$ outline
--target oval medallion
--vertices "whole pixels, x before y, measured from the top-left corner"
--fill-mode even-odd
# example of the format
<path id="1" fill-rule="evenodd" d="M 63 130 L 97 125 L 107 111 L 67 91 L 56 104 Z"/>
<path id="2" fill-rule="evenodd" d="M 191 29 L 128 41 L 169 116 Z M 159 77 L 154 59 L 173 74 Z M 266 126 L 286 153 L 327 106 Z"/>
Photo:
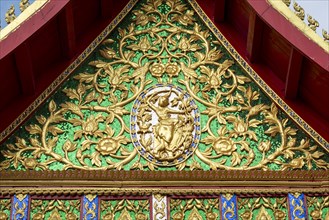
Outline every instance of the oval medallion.
<path id="1" fill-rule="evenodd" d="M 140 93 L 133 105 L 131 116 L 131 134 L 134 146 L 138 149 L 139 153 L 147 160 L 160 166 L 171 166 L 182 162 L 188 158 L 195 150 L 200 140 L 200 115 L 196 103 L 189 94 L 180 88 L 170 84 L 165 85 L 161 84 L 157 84 Z"/>

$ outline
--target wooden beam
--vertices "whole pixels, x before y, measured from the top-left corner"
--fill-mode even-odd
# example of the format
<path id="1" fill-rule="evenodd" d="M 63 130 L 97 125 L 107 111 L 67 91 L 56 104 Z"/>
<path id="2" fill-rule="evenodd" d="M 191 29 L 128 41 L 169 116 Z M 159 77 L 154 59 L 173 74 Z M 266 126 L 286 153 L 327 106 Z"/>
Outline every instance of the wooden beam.
<path id="1" fill-rule="evenodd" d="M 298 94 L 299 84 L 301 73 L 302 66 L 303 56 L 299 51 L 292 47 L 290 55 L 289 64 L 286 78 L 285 89 L 285 97 L 290 99 L 294 99 L 296 98 Z"/>
<path id="2" fill-rule="evenodd" d="M 100 0 L 101 6 L 101 16 L 104 18 L 111 18 L 112 14 L 113 14 L 112 10 L 114 7 L 114 1 L 112 0 Z"/>
<path id="3" fill-rule="evenodd" d="M 247 46 L 246 51 L 247 49 L 247 55 L 248 59 L 252 62 L 257 62 L 259 59 L 262 41 L 263 22 L 256 13 L 257 12 L 251 11 L 250 14 L 249 20 L 249 24 L 247 40 Z"/>
<path id="4" fill-rule="evenodd" d="M 76 48 L 76 37 L 74 25 L 74 19 L 72 1 L 70 1 L 67 5 L 62 13 L 59 17 L 59 35 L 61 39 L 62 51 L 64 56 L 68 59 L 69 59 L 75 54 Z"/>
<path id="5" fill-rule="evenodd" d="M 215 7 L 214 11 L 215 9 L 214 18 L 215 22 L 223 22 L 225 19 L 225 1 L 227 0 L 216 0 L 215 3 Z"/>
<path id="6" fill-rule="evenodd" d="M 32 60 L 31 57 L 29 45 L 26 44 L 28 43 L 22 43 L 15 51 L 15 61 L 18 73 L 20 83 L 22 92 L 22 94 L 27 96 L 32 95 L 35 93 L 35 79 Z"/>

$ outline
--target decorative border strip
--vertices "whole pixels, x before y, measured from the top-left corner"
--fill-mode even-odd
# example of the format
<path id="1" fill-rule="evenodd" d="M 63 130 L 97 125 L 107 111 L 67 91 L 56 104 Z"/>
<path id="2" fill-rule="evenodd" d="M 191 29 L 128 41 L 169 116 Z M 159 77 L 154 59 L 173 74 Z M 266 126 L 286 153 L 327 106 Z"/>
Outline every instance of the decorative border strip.
<path id="1" fill-rule="evenodd" d="M 87 194 L 89 195 L 85 195 L 82 199 L 82 206 L 81 204 L 82 212 L 82 218 L 80 219 L 89 219 L 98 220 L 99 212 L 98 214 L 99 206 L 99 198 L 95 195 Z"/>
<path id="2" fill-rule="evenodd" d="M 17 219 L 19 220 L 28 219 L 28 209 L 30 200 L 30 196 L 26 194 L 15 194 L 12 200 L 12 206 L 11 215 L 11 219 Z"/>
<path id="3" fill-rule="evenodd" d="M 305 197 L 303 193 L 289 193 L 288 196 L 288 202 L 289 206 L 288 211 L 289 209 L 289 214 L 292 220 L 307 219 L 307 208 L 305 200 Z"/>
<path id="4" fill-rule="evenodd" d="M 96 38 L 82 53 L 79 57 L 74 60 L 72 64 L 71 64 L 47 87 L 28 108 L 24 110 L 24 112 L 15 119 L 4 131 L 0 133 L 0 143 L 6 138 L 26 120 L 31 113 L 32 113 L 54 92 L 70 75 L 93 51 L 105 38 L 120 22 L 129 12 L 139 0 L 130 0 L 124 8 L 114 19 Z"/>
<path id="5" fill-rule="evenodd" d="M 281 107 L 282 110 L 294 121 L 308 134 L 320 145 L 329 152 L 329 142 L 327 141 L 310 126 L 294 111 L 274 92 L 249 65 L 235 49 L 218 29 L 216 26 L 202 9 L 195 0 L 189 0 L 191 5 L 212 32 L 219 40 L 226 49 L 232 56 L 257 84 L 276 104 Z"/>
<path id="6" fill-rule="evenodd" d="M 90 194 L 101 196 L 109 196 L 113 195 L 128 196 L 132 195 L 135 196 L 150 196 L 153 194 L 181 196 L 192 196 L 196 195 L 205 196 L 218 196 L 222 194 L 234 194 L 241 197 L 274 196 L 272 195 L 281 196 L 285 196 L 289 193 L 303 193 L 309 195 L 318 195 L 325 196 L 329 195 L 329 188 L 313 189 L 315 188 L 300 188 L 296 189 L 286 188 L 248 188 L 250 189 L 242 188 L 227 189 L 221 188 L 145 188 L 141 187 L 135 188 L 110 188 L 94 187 L 90 188 L 78 187 L 74 188 L 54 187 L 34 187 L 26 188 L 28 187 L 19 188 L 21 187 L 14 188 L 0 188 L 0 196 L 5 197 L 17 194 L 28 194 L 32 196 L 36 195 L 41 196 L 59 196 L 63 195 L 68 196 L 78 196 Z"/>
<path id="7" fill-rule="evenodd" d="M 310 181 L 314 182 L 319 181 L 329 181 L 329 170 L 308 171 L 304 170 L 284 171 L 273 171 L 251 170 L 246 171 L 240 170 L 228 171 L 230 170 L 221 170 L 205 171 L 201 170 L 187 171 L 147 171 L 137 170 L 123 171 L 99 170 L 95 171 L 79 170 L 57 171 L 42 171 L 29 170 L 25 171 L 0 171 L 0 177 L 1 181 L 10 180 L 19 181 L 40 180 L 68 180 L 73 181 L 78 180 L 88 181 L 90 180 L 97 181 L 172 181 L 239 181 L 243 180 L 248 181 L 301 181 L 305 182 Z"/>
<path id="8" fill-rule="evenodd" d="M 232 220 L 237 219 L 238 215 L 237 196 L 234 194 L 226 194 L 219 197 L 221 197 L 220 199 L 221 219 Z"/>

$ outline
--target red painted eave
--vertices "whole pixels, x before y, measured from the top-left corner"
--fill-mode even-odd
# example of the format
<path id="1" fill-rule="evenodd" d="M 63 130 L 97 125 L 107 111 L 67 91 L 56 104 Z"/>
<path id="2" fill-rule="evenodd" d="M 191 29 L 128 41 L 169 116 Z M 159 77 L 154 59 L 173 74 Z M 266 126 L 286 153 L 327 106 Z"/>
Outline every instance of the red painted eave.
<path id="1" fill-rule="evenodd" d="M 295 26 L 290 22 L 286 18 L 270 5 L 267 1 L 253 0 L 246 0 L 250 5 L 263 20 L 274 29 L 278 32 L 286 39 L 306 56 L 312 60 L 327 71 L 329 71 L 329 54 L 325 50 L 315 43 L 310 39 Z"/>
<path id="2" fill-rule="evenodd" d="M 54 0 L 49 0 L 43 7 L 41 10 L 37 12 L 28 19 L 21 24 L 20 27 L 15 30 L 7 36 L 7 37 L 0 41 L 0 60 L 6 56 L 13 51 L 20 45 L 28 39 L 35 33 L 51 19 L 57 14 L 67 5 L 70 0 L 62 0 L 58 1 Z M 39 42 L 42 44 L 42 41 Z"/>

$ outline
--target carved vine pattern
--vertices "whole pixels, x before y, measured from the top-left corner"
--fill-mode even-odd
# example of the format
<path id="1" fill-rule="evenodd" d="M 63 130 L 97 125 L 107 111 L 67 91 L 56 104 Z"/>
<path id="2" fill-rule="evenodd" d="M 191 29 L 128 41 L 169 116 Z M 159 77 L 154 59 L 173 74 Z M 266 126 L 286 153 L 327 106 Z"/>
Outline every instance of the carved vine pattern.
<path id="1" fill-rule="evenodd" d="M 130 136 L 131 131 L 128 120 L 131 111 L 129 107 L 142 91 L 157 83 L 165 84 L 174 84 L 183 89 L 194 99 L 201 110 L 201 130 L 202 134 L 199 146 L 189 160 L 175 165 L 177 170 L 188 169 L 227 169 L 231 170 L 272 169 L 280 170 L 293 169 L 328 169 L 329 163 L 325 161 L 323 152 L 306 137 L 300 138 L 300 131 L 293 126 L 291 121 L 278 109 L 274 102 L 261 104 L 262 93 L 256 89 L 250 78 L 239 73 L 237 65 L 221 51 L 220 41 L 215 40 L 205 25 L 200 25 L 193 10 L 179 0 L 169 0 L 165 2 L 158 0 L 149 0 L 140 9 L 132 11 L 134 20 L 125 28 L 118 28 L 118 35 L 104 40 L 98 52 L 102 57 L 88 63 L 94 71 L 81 72 L 73 77 L 78 86 L 71 88 L 62 89 L 69 100 L 62 103 L 52 100 L 48 102 L 48 113 L 36 116 L 37 123 L 28 124 L 25 128 L 31 138 L 16 137 L 16 142 L 7 144 L 7 150 L 1 151 L 6 160 L 1 162 L 0 169 L 14 168 L 47 170 L 51 164 L 62 164 L 62 170 L 73 169 L 98 170 L 109 169 L 144 169 L 155 170 L 161 168 L 157 164 L 144 160 L 133 145 Z M 148 122 L 142 120 L 141 124 Z M 64 144 L 59 144 L 64 139 Z"/>

